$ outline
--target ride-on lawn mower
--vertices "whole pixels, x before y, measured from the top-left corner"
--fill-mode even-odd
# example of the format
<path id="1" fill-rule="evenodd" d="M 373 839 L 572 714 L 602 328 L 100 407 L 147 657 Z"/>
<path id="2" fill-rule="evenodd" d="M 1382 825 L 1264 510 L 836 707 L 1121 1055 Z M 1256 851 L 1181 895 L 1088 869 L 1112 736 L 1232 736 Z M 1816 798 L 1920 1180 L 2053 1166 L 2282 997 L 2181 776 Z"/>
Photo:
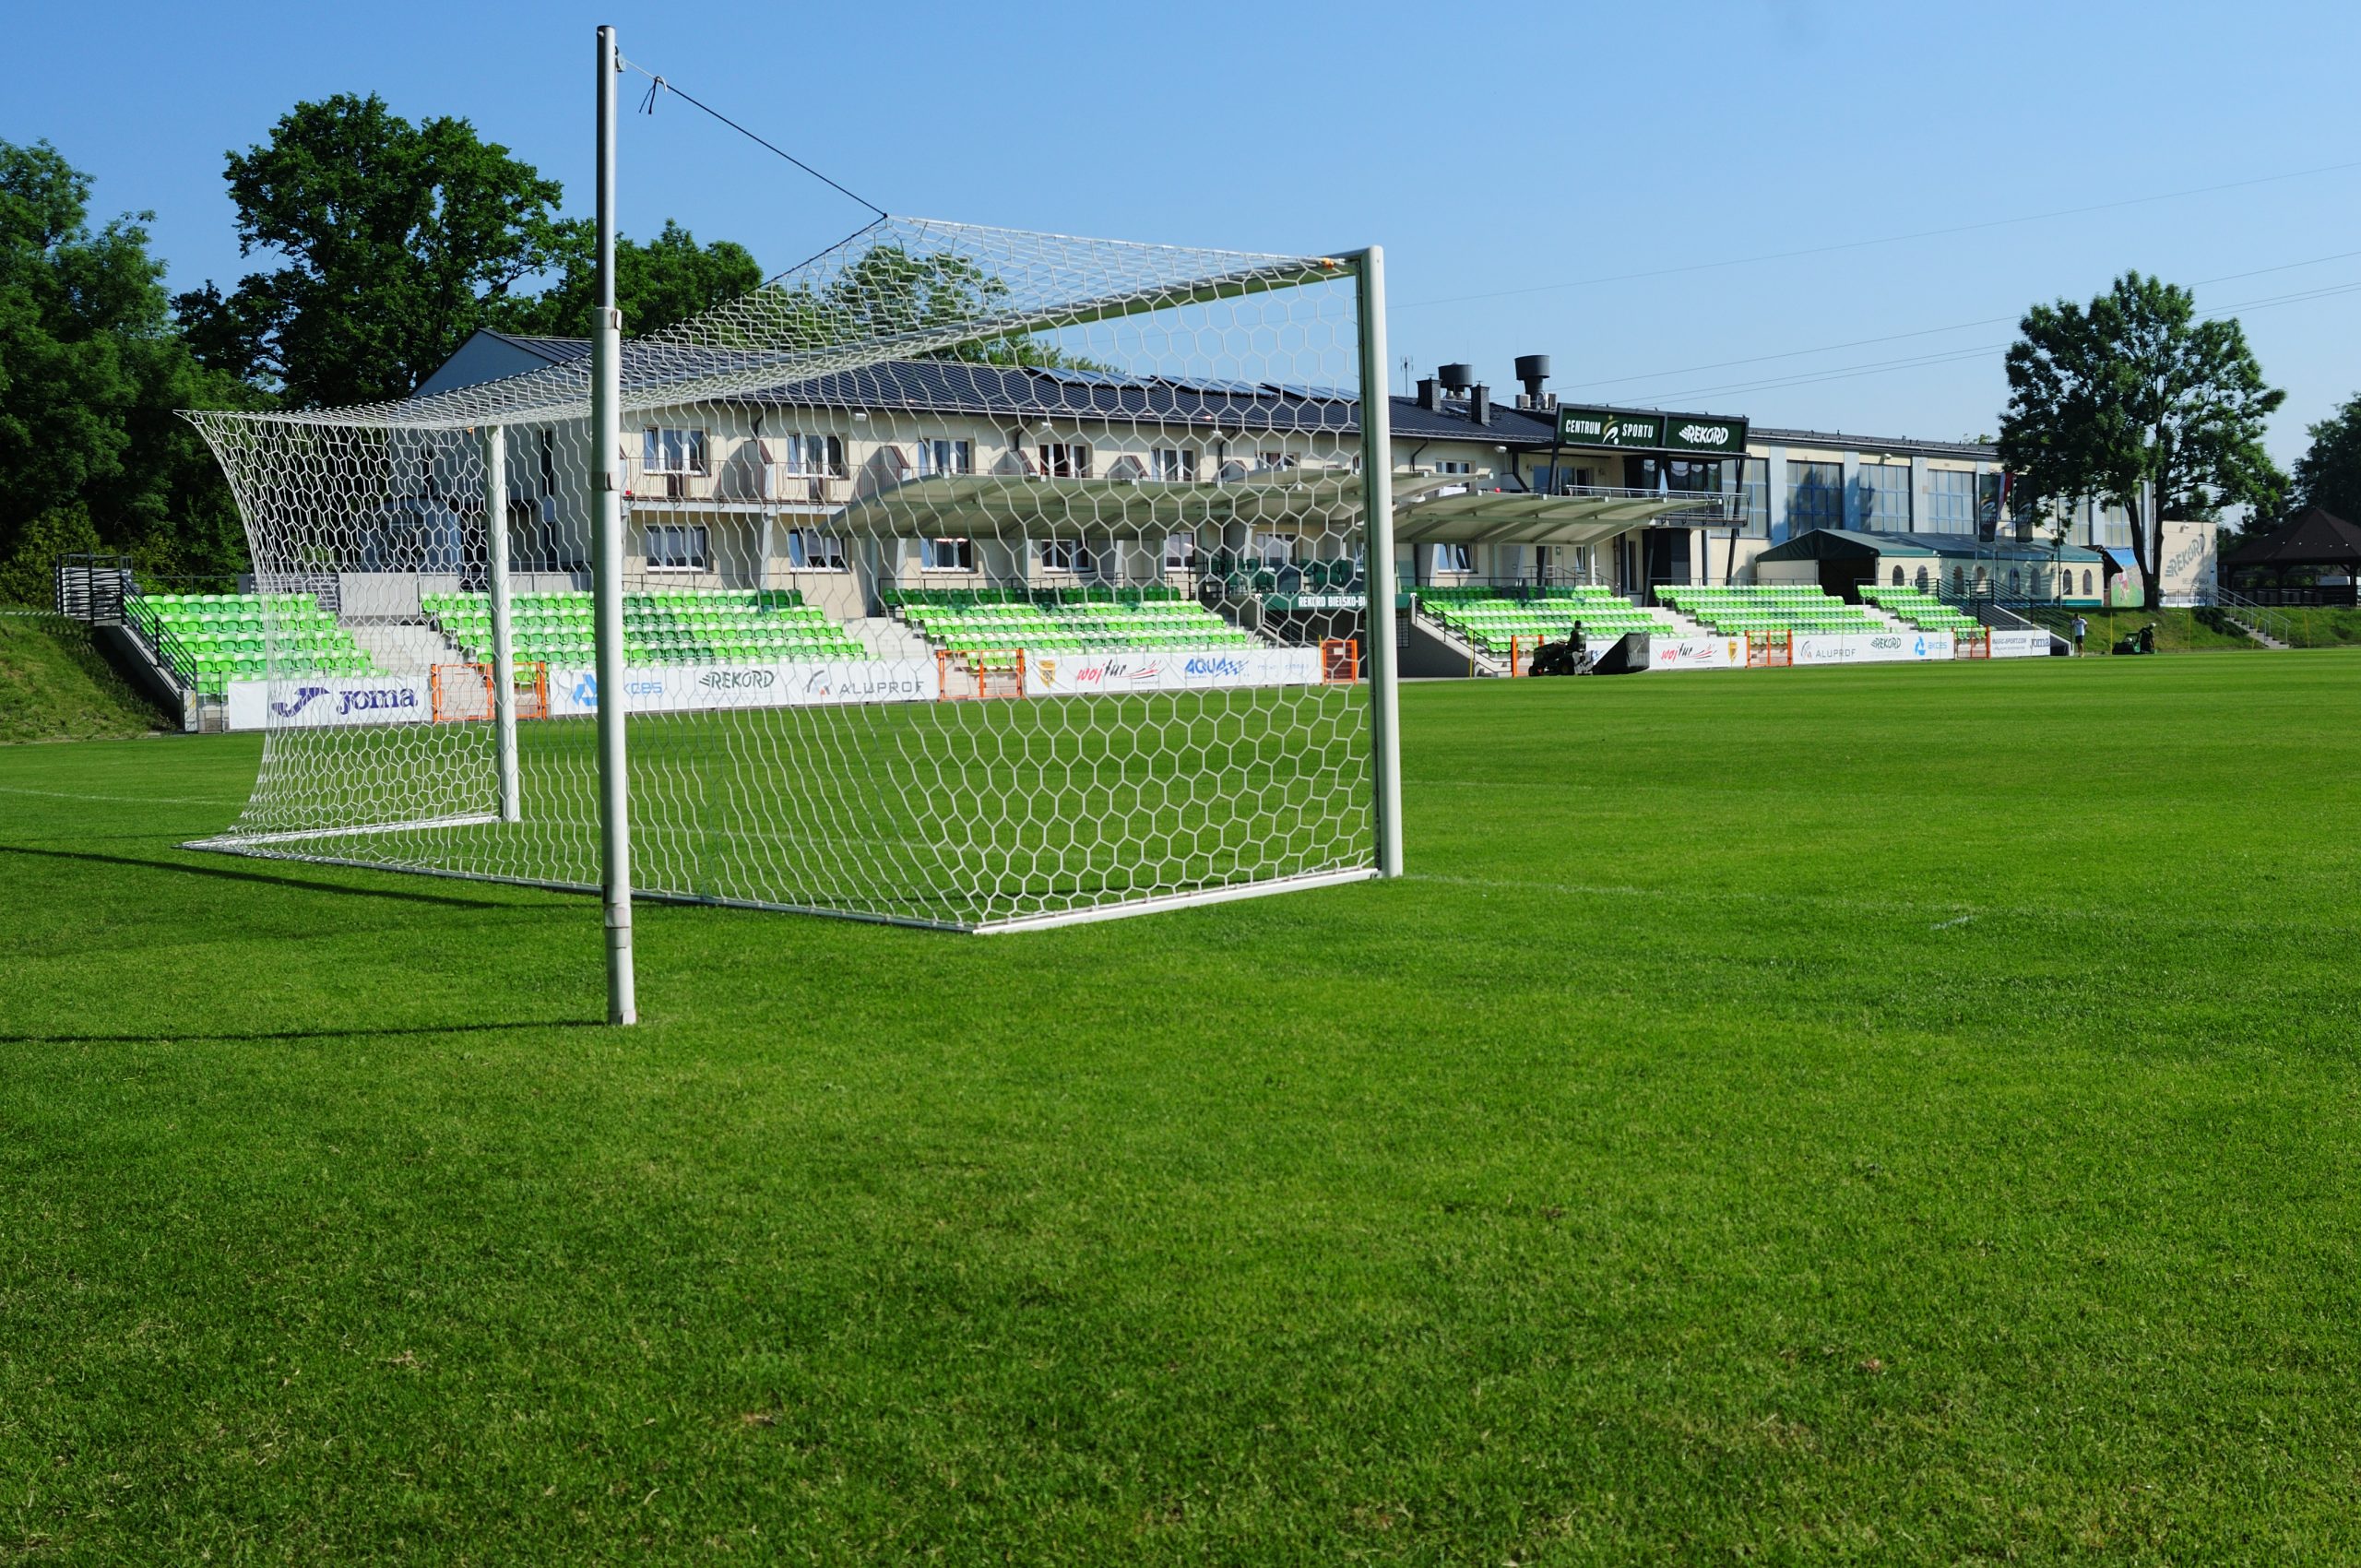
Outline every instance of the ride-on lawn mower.
<path id="1" fill-rule="evenodd" d="M 1590 673 L 1595 663 L 1580 624 L 1575 623 L 1566 642 L 1544 643 L 1535 649 L 1527 672 L 1535 676 L 1577 675 Z"/>
<path id="2" fill-rule="evenodd" d="M 2116 655 L 2152 655 L 2155 653 L 2155 624 L 2150 623 L 2134 633 L 2118 640 L 2111 651 Z"/>

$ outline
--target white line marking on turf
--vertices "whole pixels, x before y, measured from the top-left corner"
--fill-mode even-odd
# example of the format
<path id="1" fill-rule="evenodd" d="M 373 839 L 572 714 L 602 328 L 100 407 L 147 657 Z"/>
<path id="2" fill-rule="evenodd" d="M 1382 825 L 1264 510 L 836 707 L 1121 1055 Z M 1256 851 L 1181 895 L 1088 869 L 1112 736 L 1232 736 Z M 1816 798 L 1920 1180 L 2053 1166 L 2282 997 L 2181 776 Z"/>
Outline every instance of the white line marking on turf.
<path id="1" fill-rule="evenodd" d="M 144 804 L 178 803 L 219 806 L 229 802 L 219 799 L 182 797 L 133 797 L 81 791 L 55 791 L 0 785 L 0 793 L 65 800 Z"/>
<path id="2" fill-rule="evenodd" d="M 1861 899 L 1830 895 L 1669 887 L 1650 888 L 1625 885 L 1590 885 L 1409 873 L 1402 880 L 1446 885 L 1578 896 L 1683 899 L 1695 902 L 1737 901 L 1767 902 L 1784 905 L 1808 904 L 1882 913 L 1913 913 L 1956 907 L 1949 904 L 1928 906 L 1903 901 Z M 2086 912 L 2022 909 L 1996 911 L 2022 917 Z M 1942 924 L 1958 925 L 1975 918 L 1973 913 Z"/>
<path id="3" fill-rule="evenodd" d="M 1975 915 L 1972 911 L 1951 920 L 1936 922 L 1930 926 L 1930 930 L 1938 931 L 1963 926 L 1975 919 Z"/>

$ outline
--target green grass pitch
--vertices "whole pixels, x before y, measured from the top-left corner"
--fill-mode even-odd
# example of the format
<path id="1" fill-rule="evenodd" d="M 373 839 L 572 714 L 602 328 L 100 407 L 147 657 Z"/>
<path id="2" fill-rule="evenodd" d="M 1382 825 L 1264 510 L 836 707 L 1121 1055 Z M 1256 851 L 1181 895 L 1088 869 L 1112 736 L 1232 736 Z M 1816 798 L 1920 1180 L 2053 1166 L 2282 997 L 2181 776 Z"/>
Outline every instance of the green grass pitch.
<path id="1" fill-rule="evenodd" d="M 2333 652 L 1413 686 L 1403 693 L 1409 877 L 1025 936 L 978 938 L 728 909 L 648 906 L 638 916 L 643 1028 L 601 1028 L 597 908 L 579 896 L 178 851 L 236 814 L 259 750 L 249 738 L 122 741 L 0 750 L 0 1562 L 2350 1562 L 2361 1556 L 2361 655 Z"/>

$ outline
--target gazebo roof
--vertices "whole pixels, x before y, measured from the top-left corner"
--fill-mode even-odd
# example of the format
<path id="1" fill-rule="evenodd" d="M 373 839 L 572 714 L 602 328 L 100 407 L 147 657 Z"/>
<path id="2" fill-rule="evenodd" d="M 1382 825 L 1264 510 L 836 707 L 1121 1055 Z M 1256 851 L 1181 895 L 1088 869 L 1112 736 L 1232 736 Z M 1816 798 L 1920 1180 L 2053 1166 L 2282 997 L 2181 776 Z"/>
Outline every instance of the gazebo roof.
<path id="1" fill-rule="evenodd" d="M 2226 557 L 2222 564 L 2230 567 L 2255 567 L 2361 564 L 2361 528 L 2314 505 L 2280 529 L 2245 543 Z"/>

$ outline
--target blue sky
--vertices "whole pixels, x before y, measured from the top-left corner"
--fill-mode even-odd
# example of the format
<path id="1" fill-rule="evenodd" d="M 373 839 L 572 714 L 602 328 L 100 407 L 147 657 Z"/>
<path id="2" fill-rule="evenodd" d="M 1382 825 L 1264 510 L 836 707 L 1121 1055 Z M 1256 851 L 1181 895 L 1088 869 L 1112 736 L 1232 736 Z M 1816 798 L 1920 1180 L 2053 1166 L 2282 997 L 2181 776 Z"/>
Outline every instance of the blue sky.
<path id="1" fill-rule="evenodd" d="M 176 288 L 242 273 L 220 166 L 299 99 L 374 89 L 403 115 L 460 114 L 587 200 L 591 27 L 614 22 L 627 53 L 897 213 L 1146 240 L 1298 252 L 1382 242 L 1391 257 L 1395 361 L 1469 360 L 1498 387 L 1519 351 L 1551 352 L 1560 393 L 1871 434 L 1951 437 L 1991 431 L 2005 394 L 1998 348 L 2028 302 L 2094 293 L 2129 267 L 2196 284 L 2201 308 L 2240 308 L 2267 374 L 2291 393 L 2272 443 L 2284 461 L 2303 449 L 2303 427 L 2361 388 L 2361 142 L 2351 130 L 2361 9 L 2349 5 L 1759 4 L 1554 7 L 1391 4 L 759 6 L 425 4 L 395 6 L 127 4 L 20 9 L 0 137 L 51 140 L 95 177 L 101 212 L 147 208 Z M 670 217 L 782 268 L 857 225 L 860 210 L 677 102 L 623 126 L 623 227 L 645 236 Z"/>

